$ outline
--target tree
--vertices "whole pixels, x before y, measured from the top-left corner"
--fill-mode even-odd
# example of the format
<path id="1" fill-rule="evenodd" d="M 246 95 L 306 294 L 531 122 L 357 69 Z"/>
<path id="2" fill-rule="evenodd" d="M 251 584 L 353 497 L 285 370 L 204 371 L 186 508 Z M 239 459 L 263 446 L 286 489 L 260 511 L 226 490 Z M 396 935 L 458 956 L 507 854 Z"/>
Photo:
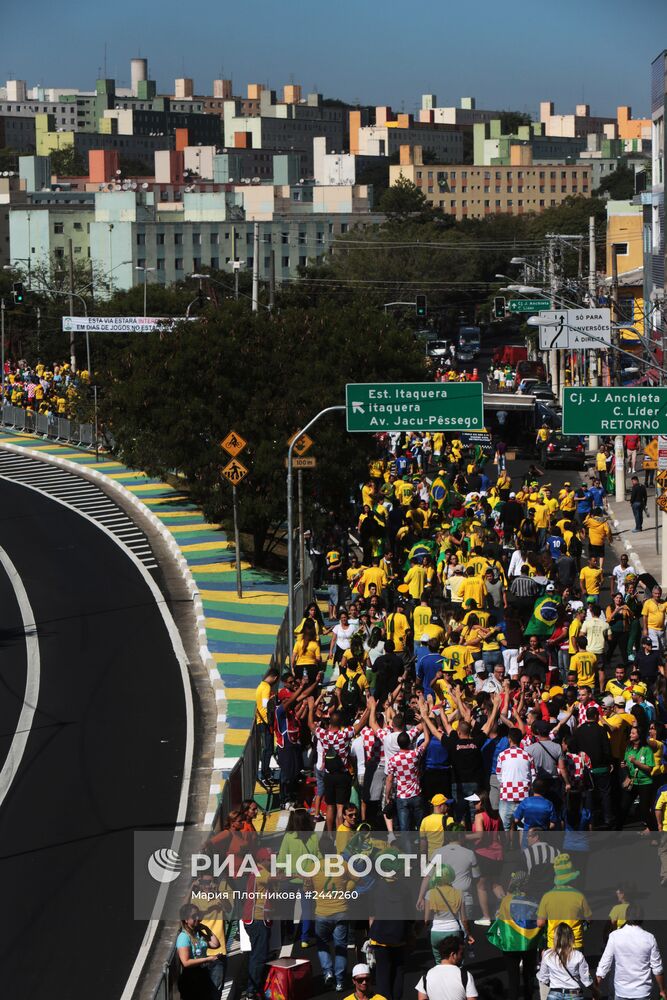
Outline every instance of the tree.
<path id="1" fill-rule="evenodd" d="M 520 126 L 530 125 L 532 120 L 530 115 L 524 112 L 507 110 L 500 112 L 501 132 L 504 136 L 509 134 L 516 135 Z"/>
<path id="2" fill-rule="evenodd" d="M 345 402 L 345 382 L 420 380 L 424 376 L 423 358 L 411 334 L 379 309 L 358 303 L 341 308 L 331 301 L 314 308 L 286 307 L 278 314 L 250 313 L 246 304 L 231 301 L 209 310 L 199 322 L 181 324 L 171 333 L 128 337 L 102 373 L 101 418 L 112 427 L 119 452 L 127 463 L 161 476 L 176 470 L 210 519 L 229 519 L 232 491 L 219 472 L 226 461 L 218 442 L 234 427 L 249 443 L 241 458 L 251 472 L 239 488 L 240 528 L 253 536 L 256 563 L 265 562 L 277 537 L 282 537 L 285 514 L 285 461 L 288 438 L 324 407 Z M 331 415 L 313 431 L 318 467 L 307 474 L 311 496 L 326 497 L 331 510 L 347 511 L 350 482 L 364 477 L 373 444 L 371 435 L 346 436 L 340 415 Z M 323 513 L 320 502 L 309 510 L 309 518 Z"/>
<path id="3" fill-rule="evenodd" d="M 633 170 L 629 168 L 626 163 L 620 163 L 616 170 L 611 173 L 601 181 L 599 187 L 594 191 L 594 195 L 598 197 L 608 196 L 611 200 L 632 200 L 635 193 L 635 175 Z"/>
<path id="4" fill-rule="evenodd" d="M 88 173 L 88 167 L 81 154 L 77 152 L 73 146 L 69 146 L 61 149 L 54 150 L 50 153 L 51 169 L 52 173 L 59 177 L 78 176 L 86 176 Z"/>
<path id="5" fill-rule="evenodd" d="M 379 208 L 391 221 L 405 221 L 412 217 L 423 215 L 429 212 L 429 203 L 422 191 L 401 173 L 395 183 L 385 191 L 380 199 Z"/>

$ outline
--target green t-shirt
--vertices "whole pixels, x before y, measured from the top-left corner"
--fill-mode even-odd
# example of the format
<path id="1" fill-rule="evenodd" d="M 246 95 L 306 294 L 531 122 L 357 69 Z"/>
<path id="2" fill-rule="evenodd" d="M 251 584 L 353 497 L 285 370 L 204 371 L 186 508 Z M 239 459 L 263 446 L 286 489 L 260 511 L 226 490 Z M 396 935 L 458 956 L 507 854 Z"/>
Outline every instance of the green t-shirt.
<path id="1" fill-rule="evenodd" d="M 628 746 L 624 758 L 628 773 L 635 786 L 646 785 L 652 784 L 652 778 L 650 773 L 646 773 L 629 761 L 630 756 L 634 756 L 638 762 L 653 768 L 654 764 L 654 760 L 653 753 L 648 746 L 643 746 L 638 751 Z"/>

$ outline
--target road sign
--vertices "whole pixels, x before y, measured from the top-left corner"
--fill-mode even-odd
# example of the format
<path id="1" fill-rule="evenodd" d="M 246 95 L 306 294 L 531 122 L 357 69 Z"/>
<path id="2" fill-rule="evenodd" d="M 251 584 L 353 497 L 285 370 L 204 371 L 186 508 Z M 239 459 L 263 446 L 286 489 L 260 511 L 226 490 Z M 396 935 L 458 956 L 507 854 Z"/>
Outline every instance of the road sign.
<path id="1" fill-rule="evenodd" d="M 658 464 L 657 466 L 659 470 L 667 470 L 667 436 L 663 435 L 658 435 Z"/>
<path id="2" fill-rule="evenodd" d="M 659 508 L 663 511 L 667 511 L 667 494 L 663 494 L 657 498 L 657 504 Z"/>
<path id="3" fill-rule="evenodd" d="M 510 313 L 533 313 L 551 309 L 551 299 L 512 299 L 507 302 L 507 308 Z"/>
<path id="4" fill-rule="evenodd" d="M 480 430 L 484 428 L 482 383 L 478 382 L 452 383 L 367 383 L 346 385 L 346 412 L 347 430 L 351 432 L 363 432 L 427 430 Z"/>
<path id="5" fill-rule="evenodd" d="M 220 443 L 222 448 L 234 457 L 240 453 L 247 446 L 247 441 L 235 431 L 231 430 L 225 438 Z"/>
<path id="6" fill-rule="evenodd" d="M 563 393 L 563 433 L 571 435 L 608 434 L 649 434 L 667 433 L 667 387 L 600 387 L 566 388 Z"/>
<path id="7" fill-rule="evenodd" d="M 292 469 L 311 469 L 316 467 L 317 463 L 316 457 L 312 456 L 296 456 L 292 455 Z M 285 466 L 287 469 L 288 463 L 287 458 L 285 458 Z"/>
<path id="8" fill-rule="evenodd" d="M 657 474 L 656 479 L 657 484 L 662 487 L 667 487 L 667 470 L 663 470 Z"/>
<path id="9" fill-rule="evenodd" d="M 539 344 L 541 350 L 564 349 L 598 349 L 611 344 L 611 316 L 609 308 L 583 309 L 551 310 L 540 313 Z"/>
<path id="10" fill-rule="evenodd" d="M 222 475 L 226 477 L 231 484 L 235 486 L 243 480 L 249 471 L 239 460 L 234 458 L 221 470 Z"/>
<path id="11" fill-rule="evenodd" d="M 294 445 L 293 454 L 300 456 L 304 455 L 309 450 L 313 444 L 313 439 L 307 434 L 302 434 Z M 288 440 L 288 447 L 293 442 L 294 436 Z"/>

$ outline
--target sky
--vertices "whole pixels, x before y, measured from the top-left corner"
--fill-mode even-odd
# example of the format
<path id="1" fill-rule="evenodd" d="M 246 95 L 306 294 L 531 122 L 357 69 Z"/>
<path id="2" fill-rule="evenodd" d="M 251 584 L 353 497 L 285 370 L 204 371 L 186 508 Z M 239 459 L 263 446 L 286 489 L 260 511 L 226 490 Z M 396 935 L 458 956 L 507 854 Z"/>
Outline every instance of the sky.
<path id="1" fill-rule="evenodd" d="M 610 114 L 620 104 L 631 104 L 635 117 L 649 116 L 650 61 L 667 47 L 667 0 L 491 0 L 423 0 L 411 4 L 392 0 L 253 0 L 252 4 L 225 0 L 199 0 L 191 6 L 181 0 L 117 0 L 112 4 L 32 0 L 29 21 L 21 4 L 6 4 L 0 22 L 0 79 L 26 79 L 29 83 L 93 90 L 95 78 L 103 74 L 106 41 L 106 72 L 121 86 L 129 86 L 129 60 L 138 54 L 149 59 L 149 76 L 157 81 L 159 92 L 173 92 L 174 77 L 193 76 L 197 94 L 211 94 L 214 77 L 232 77 L 236 94 L 245 93 L 246 82 L 262 82 L 279 91 L 286 82 L 301 83 L 304 93 L 314 90 L 350 102 L 391 105 L 396 111 L 416 112 L 422 93 L 436 93 L 440 107 L 457 104 L 461 96 L 475 96 L 479 108 L 538 112 L 540 100 L 554 100 L 557 113 L 571 111 L 575 103 L 589 103 L 593 114 Z"/>

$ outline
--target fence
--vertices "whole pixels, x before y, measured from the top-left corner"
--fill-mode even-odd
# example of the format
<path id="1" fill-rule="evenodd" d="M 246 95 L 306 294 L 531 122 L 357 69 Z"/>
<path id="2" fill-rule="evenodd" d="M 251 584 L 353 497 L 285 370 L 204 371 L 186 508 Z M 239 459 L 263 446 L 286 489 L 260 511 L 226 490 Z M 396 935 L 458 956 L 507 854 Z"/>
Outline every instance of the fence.
<path id="1" fill-rule="evenodd" d="M 241 755 L 228 775 L 223 788 L 217 812 L 212 825 L 213 829 L 219 828 L 228 812 L 239 807 L 244 799 L 250 799 L 254 797 L 261 750 L 261 736 L 254 722 Z M 174 946 L 164 967 L 151 1000 L 172 1000 L 179 971 L 179 960 Z M 313 568 L 310 558 L 306 553 L 304 568 L 304 580 L 294 587 L 295 620 L 299 621 L 303 616 L 306 607 L 313 597 Z M 269 666 L 276 666 L 282 671 L 292 652 L 293 638 L 289 633 L 288 617 L 286 612 L 277 634 L 275 647 Z"/>
<path id="2" fill-rule="evenodd" d="M 0 409 L 0 423 L 9 429 L 34 434 L 43 438 L 92 449 L 95 445 L 94 425 L 89 423 L 82 423 L 58 416 L 54 414 L 41 414 L 7 403 Z"/>

